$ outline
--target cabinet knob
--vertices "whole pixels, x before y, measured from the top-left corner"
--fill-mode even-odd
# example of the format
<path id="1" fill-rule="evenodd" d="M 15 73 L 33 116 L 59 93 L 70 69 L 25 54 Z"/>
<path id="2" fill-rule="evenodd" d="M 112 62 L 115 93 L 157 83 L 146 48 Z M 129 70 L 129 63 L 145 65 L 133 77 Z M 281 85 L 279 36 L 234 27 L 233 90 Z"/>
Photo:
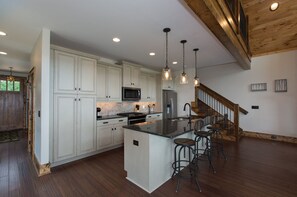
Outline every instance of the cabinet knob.
<path id="1" fill-rule="evenodd" d="M 77 88 L 74 88 L 74 90 L 77 90 Z"/>
<path id="2" fill-rule="evenodd" d="M 110 99 L 110 96 L 109 97 Z"/>
<path id="3" fill-rule="evenodd" d="M 75 101 L 77 101 L 76 97 L 74 100 Z"/>
<path id="4" fill-rule="evenodd" d="M 81 89 L 82 88 L 79 88 L 79 92 Z"/>
<path id="5" fill-rule="evenodd" d="M 108 98 L 108 96 L 105 97 Z"/>
<path id="6" fill-rule="evenodd" d="M 111 129 L 114 130 L 114 128 Z"/>
<path id="7" fill-rule="evenodd" d="M 116 130 L 116 128 L 113 129 Z"/>

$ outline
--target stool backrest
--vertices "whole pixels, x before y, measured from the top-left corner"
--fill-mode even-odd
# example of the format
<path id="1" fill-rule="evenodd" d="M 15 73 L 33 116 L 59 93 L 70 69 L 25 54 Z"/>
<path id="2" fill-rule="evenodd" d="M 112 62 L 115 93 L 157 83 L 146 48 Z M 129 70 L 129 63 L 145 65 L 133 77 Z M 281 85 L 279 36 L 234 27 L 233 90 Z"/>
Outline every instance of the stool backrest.
<path id="1" fill-rule="evenodd" d="M 201 119 L 200 119 L 196 121 L 194 125 L 194 130 L 196 131 L 200 131 L 201 129 L 204 125 L 204 121 Z"/>

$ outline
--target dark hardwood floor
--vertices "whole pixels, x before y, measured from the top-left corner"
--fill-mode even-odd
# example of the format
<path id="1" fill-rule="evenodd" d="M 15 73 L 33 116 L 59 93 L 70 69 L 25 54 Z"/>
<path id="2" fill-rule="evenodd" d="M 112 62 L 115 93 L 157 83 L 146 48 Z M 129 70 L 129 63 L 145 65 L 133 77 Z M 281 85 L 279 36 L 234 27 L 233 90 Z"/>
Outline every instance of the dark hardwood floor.
<path id="1" fill-rule="evenodd" d="M 197 191 L 194 183 L 189 180 L 182 180 L 179 193 L 175 193 L 176 180 L 169 180 L 163 185 L 151 194 L 151 196 L 241 196 L 293 196 L 297 197 L 297 145 L 243 138 L 238 145 L 233 143 L 225 145 L 228 156 L 227 162 L 220 158 L 214 158 L 214 165 L 218 173 L 214 174 L 209 169 L 206 161 L 200 162 L 200 167 L 199 182 L 202 190 L 201 194 Z M 0 197 L 13 196 L 26 196 L 30 197 L 37 196 L 148 196 L 150 195 L 125 179 L 126 174 L 123 168 L 123 148 L 118 149 L 111 151 L 58 167 L 53 168 L 51 174 L 41 177 L 37 177 L 36 173 L 26 149 L 26 139 L 20 141 L 0 144 Z"/>

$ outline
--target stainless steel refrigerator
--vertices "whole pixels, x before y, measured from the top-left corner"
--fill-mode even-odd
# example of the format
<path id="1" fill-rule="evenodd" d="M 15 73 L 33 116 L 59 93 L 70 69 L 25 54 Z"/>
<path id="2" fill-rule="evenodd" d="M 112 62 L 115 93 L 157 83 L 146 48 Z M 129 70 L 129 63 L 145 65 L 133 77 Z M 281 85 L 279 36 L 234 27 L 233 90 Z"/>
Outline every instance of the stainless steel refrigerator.
<path id="1" fill-rule="evenodd" d="M 169 118 L 173 118 L 177 117 L 177 93 L 175 91 L 169 90 L 163 90 L 163 118 L 165 119 Z"/>

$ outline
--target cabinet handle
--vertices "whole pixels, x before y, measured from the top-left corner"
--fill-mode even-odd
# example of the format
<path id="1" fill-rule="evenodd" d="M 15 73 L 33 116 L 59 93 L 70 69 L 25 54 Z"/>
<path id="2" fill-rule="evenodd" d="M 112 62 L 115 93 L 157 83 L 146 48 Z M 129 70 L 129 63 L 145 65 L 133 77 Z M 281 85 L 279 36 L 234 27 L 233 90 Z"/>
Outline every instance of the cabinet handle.
<path id="1" fill-rule="evenodd" d="M 80 97 L 79 100 L 80 101 L 81 101 Z"/>
<path id="2" fill-rule="evenodd" d="M 116 130 L 116 128 L 113 129 Z"/>
<path id="3" fill-rule="evenodd" d="M 108 124 L 108 122 L 103 122 L 103 124 Z"/>
<path id="4" fill-rule="evenodd" d="M 77 88 L 74 88 L 74 90 L 77 90 Z"/>
<path id="5" fill-rule="evenodd" d="M 119 120 L 119 122 L 123 122 L 123 120 Z"/>
<path id="6" fill-rule="evenodd" d="M 156 115 L 159 117 L 161 115 Z"/>
<path id="7" fill-rule="evenodd" d="M 110 96 L 109 97 L 110 99 Z"/>
<path id="8" fill-rule="evenodd" d="M 79 88 L 79 92 L 81 89 L 82 88 Z"/>
<path id="9" fill-rule="evenodd" d="M 171 86 L 168 86 L 168 88 L 171 88 Z"/>
<path id="10" fill-rule="evenodd" d="M 76 97 L 74 100 L 75 101 L 77 101 Z"/>
<path id="11" fill-rule="evenodd" d="M 108 96 L 105 97 L 108 98 Z"/>
<path id="12" fill-rule="evenodd" d="M 112 132 L 114 129 L 115 128 L 112 128 Z"/>

